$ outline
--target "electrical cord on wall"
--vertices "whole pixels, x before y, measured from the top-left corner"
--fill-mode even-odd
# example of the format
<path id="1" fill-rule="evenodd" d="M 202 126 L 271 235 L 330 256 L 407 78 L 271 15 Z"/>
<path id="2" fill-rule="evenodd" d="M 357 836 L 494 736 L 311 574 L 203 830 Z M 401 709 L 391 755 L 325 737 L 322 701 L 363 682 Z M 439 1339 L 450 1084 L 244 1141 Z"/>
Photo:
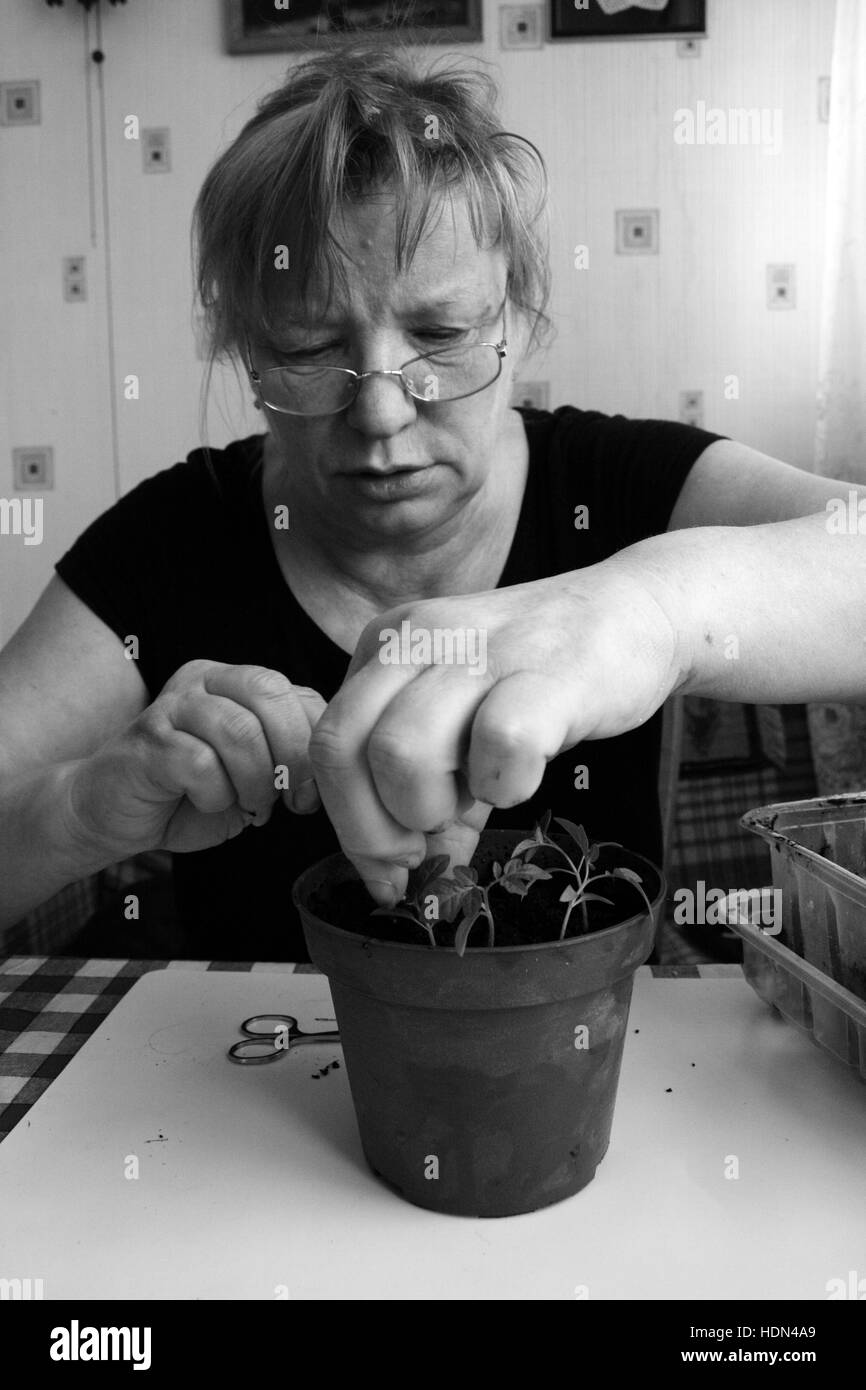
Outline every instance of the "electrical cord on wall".
<path id="1" fill-rule="evenodd" d="M 112 447 L 112 466 L 115 500 L 119 500 L 121 495 L 120 451 L 117 400 L 117 378 L 115 362 L 115 313 L 112 272 L 109 199 L 109 173 L 107 143 L 107 122 L 105 88 L 103 69 L 105 56 L 102 45 L 102 15 L 97 4 L 95 11 L 95 29 L 96 47 L 91 47 L 90 4 L 85 4 L 84 27 L 86 49 L 91 61 L 88 77 L 88 123 L 91 128 L 90 113 L 91 73 L 95 73 L 99 119 L 99 148 L 101 172 L 102 216 L 104 247 L 104 264 L 108 361 L 109 412 Z M 95 209 L 95 172 L 91 149 L 91 189 Z"/>
<path id="2" fill-rule="evenodd" d="M 112 471 L 115 501 L 120 499 L 121 492 L 120 456 L 115 359 L 114 305 L 111 257 L 106 101 L 102 67 L 106 57 L 102 46 L 102 17 L 98 0 L 78 0 L 84 11 L 83 22 L 86 77 L 85 105 L 90 243 L 93 248 L 98 248 L 97 217 L 96 166 L 91 74 L 95 71 L 99 119 L 99 154 L 101 178 L 102 225 L 103 229 L 109 393 L 109 412 L 112 448 Z M 61 8 L 65 0 L 46 0 L 47 6 Z M 95 47 L 91 33 L 91 10 L 95 15 Z M 127 0 L 107 0 L 111 5 L 125 4 Z"/>

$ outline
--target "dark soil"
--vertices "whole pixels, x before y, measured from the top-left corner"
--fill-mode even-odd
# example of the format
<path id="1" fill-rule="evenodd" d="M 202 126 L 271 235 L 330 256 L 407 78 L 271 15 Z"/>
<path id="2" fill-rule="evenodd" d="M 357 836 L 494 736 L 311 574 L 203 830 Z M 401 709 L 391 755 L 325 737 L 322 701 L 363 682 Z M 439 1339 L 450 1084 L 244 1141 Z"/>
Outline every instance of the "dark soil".
<path id="1" fill-rule="evenodd" d="M 559 940 L 566 905 L 557 900 L 572 878 L 558 871 L 550 881 L 535 882 L 524 899 L 495 885 L 490 891 L 490 906 L 495 919 L 495 946 L 521 946 Z M 376 905 L 359 879 L 328 886 L 311 895 L 309 907 L 317 916 L 342 929 L 379 940 L 430 946 L 427 931 L 405 918 L 373 914 Z M 569 916 L 567 938 L 598 932 L 647 910 L 638 889 L 622 880 L 608 878 L 591 884 L 589 890 L 612 900 L 612 906 L 597 902 L 586 903 L 586 922 L 580 905 Z M 483 915 L 476 920 L 469 938 L 468 949 L 488 947 L 488 921 Z M 433 925 L 437 946 L 452 946 L 460 918 L 453 923 L 440 922 Z M 539 850 L 532 862 L 545 869 L 557 868 L 565 862 L 552 851 Z M 484 886 L 491 878 L 490 867 L 479 859 L 472 861 Z M 606 868 L 616 860 L 602 855 L 601 865 Z M 653 885 L 646 885 L 650 899 Z M 592 873 L 601 872 L 597 864 Z"/>

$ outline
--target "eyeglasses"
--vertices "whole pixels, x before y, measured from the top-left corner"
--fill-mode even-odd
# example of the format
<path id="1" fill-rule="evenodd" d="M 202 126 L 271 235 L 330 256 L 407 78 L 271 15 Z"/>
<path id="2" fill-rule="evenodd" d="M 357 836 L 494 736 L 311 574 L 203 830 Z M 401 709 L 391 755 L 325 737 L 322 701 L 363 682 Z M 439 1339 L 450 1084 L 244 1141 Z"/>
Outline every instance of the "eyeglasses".
<path id="1" fill-rule="evenodd" d="M 456 401 L 474 395 L 492 385 L 500 377 L 503 359 L 507 356 L 507 341 L 504 332 L 500 343 L 487 342 L 443 347 L 411 359 L 398 370 L 357 372 L 351 369 L 314 363 L 285 365 L 258 372 L 252 365 L 249 340 L 247 344 L 249 375 L 264 404 L 281 413 L 305 416 L 329 415 L 345 410 L 355 401 L 364 379 L 378 375 L 399 378 L 404 390 L 414 398 L 428 404 Z"/>

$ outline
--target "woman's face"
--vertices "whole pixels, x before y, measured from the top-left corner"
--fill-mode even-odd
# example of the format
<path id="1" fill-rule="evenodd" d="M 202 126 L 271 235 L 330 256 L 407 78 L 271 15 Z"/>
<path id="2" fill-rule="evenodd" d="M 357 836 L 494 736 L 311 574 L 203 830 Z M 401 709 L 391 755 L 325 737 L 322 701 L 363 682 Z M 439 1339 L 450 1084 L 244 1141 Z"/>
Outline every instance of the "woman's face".
<path id="1" fill-rule="evenodd" d="M 477 249 L 464 200 L 456 197 L 418 246 L 412 265 L 398 278 L 394 268 L 395 215 L 392 201 L 382 198 L 345 207 L 334 231 L 353 259 L 347 262 L 348 298 L 335 300 L 328 317 L 302 323 L 288 288 L 274 314 L 273 338 L 252 343 L 252 359 L 258 371 L 300 359 L 316 348 L 314 362 L 363 370 L 397 370 L 412 358 L 450 343 L 500 342 L 504 326 L 509 348 L 498 380 L 477 394 L 453 402 L 429 403 L 408 396 L 398 378 L 368 377 L 350 408 L 329 416 L 299 417 L 264 408 L 281 462 L 287 494 L 302 508 L 337 528 L 350 525 L 354 536 L 407 539 L 449 522 L 485 484 L 494 485 L 492 471 L 498 459 L 506 466 L 506 447 L 515 448 L 515 427 L 523 429 L 508 405 L 514 373 L 526 350 L 526 324 L 505 304 L 506 266 L 503 252 Z"/>

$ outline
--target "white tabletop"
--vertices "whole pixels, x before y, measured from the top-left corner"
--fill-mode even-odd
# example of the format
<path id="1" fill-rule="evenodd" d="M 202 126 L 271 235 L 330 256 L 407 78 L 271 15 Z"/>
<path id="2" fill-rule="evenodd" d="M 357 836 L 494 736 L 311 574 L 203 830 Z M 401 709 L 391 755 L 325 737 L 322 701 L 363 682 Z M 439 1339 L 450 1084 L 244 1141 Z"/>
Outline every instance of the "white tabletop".
<path id="1" fill-rule="evenodd" d="M 45 1298 L 250 1299 L 826 1299 L 828 1281 L 866 1270 L 866 1086 L 842 1064 L 827 1056 L 760 1002 L 740 977 L 657 979 L 638 971 L 610 1149 L 591 1185 L 569 1200 L 531 1215 L 495 1220 L 440 1216 L 410 1206 L 381 1184 L 363 1163 L 344 1066 L 313 1077 L 341 1053 L 338 1046 L 303 1047 L 264 1067 L 234 1067 L 225 1056 L 244 1016 L 269 1010 L 295 1013 L 303 1028 L 324 1028 L 333 1016 L 326 980 L 315 975 L 158 971 L 139 980 L 0 1147 L 0 1278 L 42 1278 Z"/>

